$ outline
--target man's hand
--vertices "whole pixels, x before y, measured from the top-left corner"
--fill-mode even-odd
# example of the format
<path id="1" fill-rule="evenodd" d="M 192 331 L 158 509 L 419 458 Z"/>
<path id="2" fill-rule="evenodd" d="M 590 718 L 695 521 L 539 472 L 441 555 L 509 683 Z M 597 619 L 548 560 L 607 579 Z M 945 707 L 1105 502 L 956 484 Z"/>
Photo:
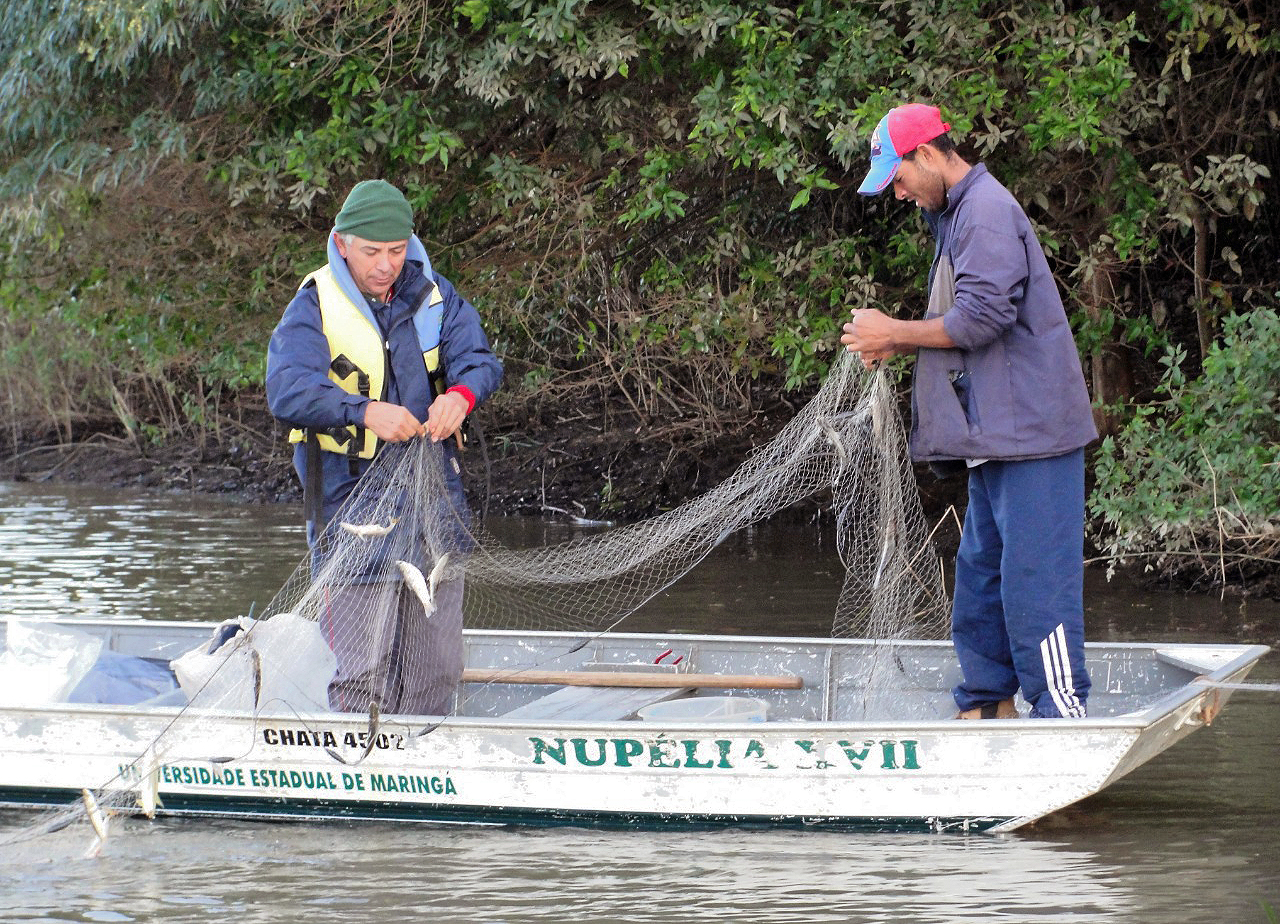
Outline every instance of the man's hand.
<path id="1" fill-rule="evenodd" d="M 447 438 L 455 433 L 461 426 L 466 417 L 470 404 L 464 396 L 455 391 L 445 393 L 437 397 L 429 407 L 426 429 L 434 442 Z"/>
<path id="2" fill-rule="evenodd" d="M 851 311 L 852 320 L 844 325 L 841 341 L 851 352 L 868 353 L 891 353 L 897 351 L 896 327 L 901 323 L 876 309 L 855 309 Z"/>
<path id="3" fill-rule="evenodd" d="M 876 309 L 856 309 L 851 312 L 854 319 L 844 325 L 841 342 L 849 352 L 857 353 L 862 362 L 867 369 L 875 369 L 884 361 L 899 353 L 891 335 L 895 321 Z"/>
<path id="4" fill-rule="evenodd" d="M 876 309 L 853 309 L 852 320 L 844 325 L 841 342 L 850 352 L 859 353 L 865 366 L 872 369 L 882 361 L 899 353 L 920 348 L 954 348 L 955 344 L 946 330 L 942 316 L 921 320 L 897 320 Z"/>
<path id="5" fill-rule="evenodd" d="M 402 406 L 380 401 L 370 401 L 365 407 L 363 425 L 383 441 L 390 443 L 405 441 L 416 436 L 426 436 L 427 429 L 412 413 Z"/>

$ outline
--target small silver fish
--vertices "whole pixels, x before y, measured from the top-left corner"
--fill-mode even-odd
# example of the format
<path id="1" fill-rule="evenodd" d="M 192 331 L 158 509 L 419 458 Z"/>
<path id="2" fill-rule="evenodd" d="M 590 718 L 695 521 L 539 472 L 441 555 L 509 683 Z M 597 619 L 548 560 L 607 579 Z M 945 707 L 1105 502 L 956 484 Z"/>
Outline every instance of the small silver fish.
<path id="1" fill-rule="evenodd" d="M 443 576 L 450 554 L 446 552 L 440 556 L 433 567 L 428 578 L 428 591 L 433 601 L 439 584 Z"/>
<path id="2" fill-rule="evenodd" d="M 421 572 L 414 564 L 401 560 L 397 560 L 396 564 L 402 575 L 403 580 L 422 602 L 426 614 L 429 618 L 434 612 L 434 604 L 431 591 L 426 580 Z"/>
<path id="3" fill-rule="evenodd" d="M 368 738 L 365 748 L 356 763 L 362 762 L 369 754 L 375 746 L 380 726 L 380 709 L 376 700 L 370 700 L 367 734 Z"/>
<path id="4" fill-rule="evenodd" d="M 86 851 L 85 856 L 90 857 L 97 856 L 109 834 L 109 817 L 104 813 L 90 790 L 82 788 L 82 798 L 88 818 L 96 834 L 96 838 Z"/>
<path id="5" fill-rule="evenodd" d="M 157 807 L 163 804 L 159 797 L 159 765 L 153 749 L 149 748 L 146 753 L 143 766 L 149 768 L 140 774 L 138 789 L 138 804 L 144 815 L 150 819 L 154 819 Z"/>
<path id="6" fill-rule="evenodd" d="M 837 455 L 841 467 L 847 465 L 848 461 L 848 456 L 841 439 L 839 435 L 832 425 L 826 420 L 822 418 L 817 418 L 816 422 L 833 447 Z"/>
<path id="7" fill-rule="evenodd" d="M 262 666 L 261 655 L 256 648 L 250 648 L 250 657 L 253 675 L 253 700 L 255 712 L 261 705 L 260 701 L 262 686 Z"/>
<path id="8" fill-rule="evenodd" d="M 381 717 L 378 703 L 376 699 L 370 701 L 368 717 L 368 724 L 366 745 L 360 755 L 355 760 L 349 760 L 332 748 L 327 746 L 324 749 L 331 758 L 344 765 L 353 766 L 360 764 L 371 752 L 377 743 Z"/>
<path id="9" fill-rule="evenodd" d="M 365 524 L 354 524 L 346 522 L 341 522 L 339 527 L 360 538 L 372 538 L 388 534 L 397 523 L 397 519 L 393 518 L 388 524 L 384 525 L 375 523 Z"/>

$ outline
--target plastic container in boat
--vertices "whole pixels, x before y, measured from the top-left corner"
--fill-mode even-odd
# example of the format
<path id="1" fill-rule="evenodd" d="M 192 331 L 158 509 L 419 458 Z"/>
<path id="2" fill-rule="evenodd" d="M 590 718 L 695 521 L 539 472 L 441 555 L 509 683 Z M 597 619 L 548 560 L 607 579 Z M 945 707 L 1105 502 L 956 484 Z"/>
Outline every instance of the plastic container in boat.
<path id="1" fill-rule="evenodd" d="M 658 702 L 639 708 L 636 713 L 639 718 L 646 721 L 679 722 L 762 722 L 767 719 L 768 703 L 760 699 L 748 697 L 713 696 L 693 696 Z"/>

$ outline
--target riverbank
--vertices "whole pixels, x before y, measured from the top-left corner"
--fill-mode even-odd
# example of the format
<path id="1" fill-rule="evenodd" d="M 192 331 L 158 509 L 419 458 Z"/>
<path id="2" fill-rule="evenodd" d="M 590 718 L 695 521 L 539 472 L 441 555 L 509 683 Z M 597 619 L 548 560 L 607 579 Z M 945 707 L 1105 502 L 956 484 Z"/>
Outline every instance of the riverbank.
<path id="1" fill-rule="evenodd" d="M 521 415 L 507 412 L 499 422 L 482 411 L 470 425 L 467 448 L 461 456 L 469 499 L 476 509 L 504 515 L 551 515 L 626 523 L 659 514 L 707 491 L 728 477 L 755 448 L 771 440 L 795 413 L 793 405 L 780 401 L 746 419 L 711 431 L 703 425 L 672 423 L 659 428 L 617 408 L 575 406 L 571 412 L 546 411 L 523 425 L 513 424 Z M 53 435 L 28 441 L 0 459 L 0 477 L 15 481 L 84 484 L 214 495 L 250 503 L 301 503 L 301 490 L 291 464 L 292 452 L 285 430 L 262 409 L 244 408 L 230 421 L 196 441 L 140 442 L 114 427 L 90 428 L 70 441 L 60 441 Z M 800 515 L 817 515 L 820 499 L 797 508 Z"/>
<path id="2" fill-rule="evenodd" d="M 786 396 L 763 388 L 751 398 L 754 410 L 732 418 L 654 419 L 598 396 L 567 401 L 540 401 L 537 396 L 499 395 L 469 420 L 467 448 L 461 456 L 464 482 L 474 508 L 502 515 L 547 515 L 630 523 L 673 508 L 720 485 L 757 448 L 771 441 L 806 403 L 807 395 Z M 290 503 L 302 501 L 285 428 L 268 413 L 260 395 L 241 396 L 215 427 L 201 432 L 198 438 L 152 443 L 128 435 L 115 420 L 84 426 L 69 439 L 55 432 L 32 436 L 0 457 L 0 477 L 16 481 L 80 483 L 216 495 L 251 503 Z M 963 481 L 938 482 L 922 470 L 922 494 L 926 512 L 941 515 L 948 505 L 963 500 Z M 794 515 L 815 517 L 827 504 L 819 497 L 798 504 Z"/>
<path id="3" fill-rule="evenodd" d="M 464 480 L 472 507 L 484 515 L 537 516 L 581 522 L 628 523 L 660 514 L 712 489 L 730 475 L 755 448 L 771 440 L 796 411 L 789 403 L 781 401 L 746 420 L 716 432 L 674 425 L 660 431 L 615 408 L 596 411 L 577 407 L 571 416 L 550 415 L 516 427 L 507 413 L 500 424 L 479 415 L 463 456 Z M 237 417 L 200 441 L 140 442 L 108 427 L 89 431 L 68 442 L 32 440 L 0 458 L 0 478 L 20 482 L 82 484 L 208 496 L 250 504 L 302 504 L 285 431 L 262 409 L 242 408 Z M 917 471 L 925 517 L 938 526 L 933 539 L 940 553 L 949 560 L 954 554 L 965 501 L 965 479 L 937 480 L 922 466 Z M 1223 589 L 1131 570 L 1129 579 L 1146 588 L 1217 594 Z M 1280 574 L 1227 585 L 1228 595 L 1280 600 Z M 814 496 L 777 515 L 792 522 L 821 522 L 827 511 L 826 497 Z M 1098 568 L 1096 549 L 1085 549 Z"/>

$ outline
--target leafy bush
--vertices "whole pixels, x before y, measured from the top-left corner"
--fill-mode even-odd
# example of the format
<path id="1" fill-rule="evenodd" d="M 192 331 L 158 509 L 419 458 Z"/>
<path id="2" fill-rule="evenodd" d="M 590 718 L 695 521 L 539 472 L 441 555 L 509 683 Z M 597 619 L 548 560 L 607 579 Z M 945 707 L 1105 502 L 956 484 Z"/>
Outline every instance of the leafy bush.
<path id="1" fill-rule="evenodd" d="M 1096 485 L 1091 498 L 1091 511 L 1102 521 L 1097 536 L 1113 566 L 1128 560 L 1143 562 L 1146 568 L 1217 583 L 1275 572 L 1280 565 L 1280 343 L 1280 316 L 1273 307 L 1225 318 L 1223 339 L 1204 357 L 1202 375 L 1189 379 L 1184 374 L 1185 350 L 1170 347 L 1165 356 L 1160 400 L 1138 408 L 1119 436 L 1104 440 L 1096 461 Z"/>
<path id="2" fill-rule="evenodd" d="M 746 420 L 778 394 L 812 387 L 828 368 L 847 309 L 871 305 L 911 316 L 923 307 L 931 245 L 918 217 L 890 197 L 858 197 L 870 132 L 886 109 L 906 100 L 935 98 L 964 146 L 1029 205 L 1088 347 L 1095 394 L 1108 404 L 1128 400 L 1130 379 L 1106 369 L 1150 342 L 1186 340 L 1192 322 L 1209 338 L 1217 314 L 1252 306 L 1278 283 L 1266 217 L 1275 150 L 1263 112 L 1275 110 L 1280 5 L 1176 0 L 1132 9 L 1045 0 L 1025 4 L 715 0 L 242 0 L 151 0 L 81 4 L 14 0 L 0 24 L 0 261 L 17 286 L 59 305 L 75 287 L 93 331 L 134 313 L 165 326 L 125 366 L 83 379 L 67 400 L 82 417 L 103 412 L 136 371 L 161 403 L 131 411 L 164 431 L 217 419 L 211 396 L 253 385 L 254 359 L 301 274 L 317 265 L 332 214 L 354 180 L 381 175 L 406 189 L 434 262 L 478 305 L 510 370 L 508 395 L 523 381 L 532 400 L 628 402 L 646 421 L 713 430 Z M 0 367 L 0 385 L 27 372 L 13 364 Z M 169 386 L 184 395 L 170 412 Z"/>
<path id="3" fill-rule="evenodd" d="M 265 338 L 271 327 L 255 309 L 269 277 L 292 271 L 255 253 L 237 255 L 220 250 L 215 240 L 228 235 L 228 224 L 193 193 L 200 183 L 189 183 L 185 206 L 173 196 L 163 208 L 147 208 L 118 190 L 78 206 L 67 241 L 75 243 L 52 256 L 37 246 L 17 250 L 0 263 L 0 375 L 12 444 L 56 436 L 67 442 L 100 430 L 123 435 L 140 444 L 178 436 L 198 442 L 241 413 L 233 404 L 242 390 L 260 391 L 265 367 Z M 228 279 L 210 279 L 192 254 L 207 253 Z M 97 220 L 103 211 L 114 216 L 114 223 Z"/>

